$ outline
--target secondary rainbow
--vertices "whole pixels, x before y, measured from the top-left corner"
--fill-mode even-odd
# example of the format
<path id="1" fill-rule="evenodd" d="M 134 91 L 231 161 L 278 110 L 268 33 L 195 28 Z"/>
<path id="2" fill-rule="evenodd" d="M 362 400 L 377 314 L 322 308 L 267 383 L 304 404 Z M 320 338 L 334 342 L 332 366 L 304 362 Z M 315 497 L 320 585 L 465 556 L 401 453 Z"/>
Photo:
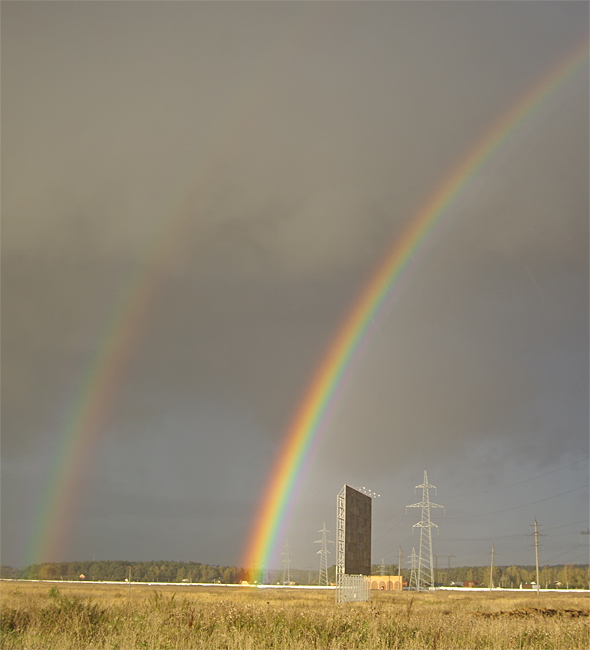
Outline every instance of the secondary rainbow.
<path id="1" fill-rule="evenodd" d="M 96 346 L 96 351 L 79 384 L 71 408 L 66 415 L 67 421 L 52 463 L 43 495 L 40 500 L 29 544 L 24 557 L 25 564 L 47 561 L 56 561 L 64 545 L 64 541 L 70 533 L 71 514 L 84 482 L 98 433 L 106 420 L 119 378 L 133 352 L 143 321 L 159 285 L 160 267 L 171 254 L 176 230 L 171 228 L 163 239 L 151 241 L 142 256 L 143 261 L 129 277 L 119 292 L 117 302 L 103 331 L 102 337 Z"/>
<path id="2" fill-rule="evenodd" d="M 445 215 L 465 188 L 503 144 L 542 103 L 588 62 L 588 41 L 586 40 L 519 98 L 516 103 L 497 120 L 443 180 L 410 221 L 406 229 L 377 268 L 345 319 L 321 361 L 287 431 L 283 445 L 270 475 L 241 566 L 249 570 L 250 581 L 260 581 L 264 568 L 268 567 L 274 555 L 307 460 L 345 373 L 373 322 L 378 318 L 388 296 L 402 275 L 413 255 L 418 252 L 438 222 Z"/>
<path id="3" fill-rule="evenodd" d="M 23 544 L 22 564 L 57 561 L 67 549 L 76 513 L 92 462 L 94 451 L 105 431 L 105 427 L 120 378 L 139 341 L 144 324 L 160 291 L 163 272 L 174 258 L 188 223 L 210 206 L 216 183 L 224 178 L 223 169 L 249 131 L 248 124 L 257 114 L 258 103 L 264 99 L 265 81 L 280 70 L 281 63 L 295 56 L 301 34 L 307 33 L 311 19 L 318 20 L 315 12 L 302 22 L 289 23 L 285 31 L 275 30 L 268 52 L 272 52 L 276 44 L 281 56 L 271 56 L 250 75 L 245 75 L 238 86 L 233 100 L 217 118 L 224 125 L 222 140 L 212 139 L 209 151 L 201 150 L 195 168 L 187 173 L 188 183 L 180 186 L 171 203 L 172 209 L 162 215 L 161 226 L 137 256 L 137 263 L 124 284 L 116 293 L 113 305 L 106 309 L 107 316 L 96 337 L 95 351 L 88 363 L 81 368 L 80 376 L 71 383 L 77 387 L 63 401 L 63 411 L 49 427 L 59 432 L 55 449 L 48 450 L 48 470 L 42 492 L 37 500 L 27 545 Z"/>

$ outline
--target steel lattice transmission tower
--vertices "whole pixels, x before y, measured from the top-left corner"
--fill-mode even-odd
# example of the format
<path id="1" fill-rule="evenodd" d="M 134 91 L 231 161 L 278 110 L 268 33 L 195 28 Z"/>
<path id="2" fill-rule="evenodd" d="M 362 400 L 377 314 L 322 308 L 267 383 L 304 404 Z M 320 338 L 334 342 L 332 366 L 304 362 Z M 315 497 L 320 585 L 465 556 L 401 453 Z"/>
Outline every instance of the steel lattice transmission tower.
<path id="1" fill-rule="evenodd" d="M 408 586 L 410 590 L 418 590 L 417 583 L 417 579 L 418 557 L 413 547 L 412 552 L 409 557 L 410 571 L 410 578 Z"/>
<path id="2" fill-rule="evenodd" d="M 429 496 L 429 489 L 437 490 L 435 486 L 428 483 L 427 474 L 425 469 L 423 484 L 414 487 L 415 489 L 422 488 L 423 493 L 421 502 L 409 505 L 405 507 L 412 507 L 421 508 L 421 519 L 418 523 L 414 524 L 413 528 L 420 528 L 420 542 L 417 567 L 416 572 L 416 590 L 422 590 L 426 586 L 434 586 L 434 576 L 432 542 L 432 528 L 438 526 L 431 521 L 430 514 L 430 508 L 443 508 L 445 507 L 431 502 Z"/>
<path id="3" fill-rule="evenodd" d="M 280 554 L 281 556 L 285 556 L 285 559 L 283 559 L 283 565 L 284 565 L 282 578 L 283 584 L 290 584 L 291 580 L 290 575 L 290 570 L 291 554 L 289 548 L 289 542 L 287 541 L 284 546 L 285 551 Z"/>
<path id="4" fill-rule="evenodd" d="M 321 539 L 314 542 L 322 545 L 320 550 L 316 553 L 320 555 L 320 567 L 318 584 L 321 586 L 328 586 L 328 566 L 327 555 L 331 553 L 327 548 L 327 543 L 333 543 L 333 541 L 327 539 L 327 533 L 331 531 L 326 530 L 325 521 L 323 524 L 323 528 L 319 531 L 322 535 Z"/>

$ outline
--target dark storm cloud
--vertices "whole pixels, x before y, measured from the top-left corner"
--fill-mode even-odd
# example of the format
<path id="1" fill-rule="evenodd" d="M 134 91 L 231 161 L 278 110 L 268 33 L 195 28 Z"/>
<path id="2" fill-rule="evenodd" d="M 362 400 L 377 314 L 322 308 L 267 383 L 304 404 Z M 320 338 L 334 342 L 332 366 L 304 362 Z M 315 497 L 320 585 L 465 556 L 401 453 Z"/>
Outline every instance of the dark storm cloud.
<path id="1" fill-rule="evenodd" d="M 109 556 L 132 554 L 124 513 L 152 540 L 140 551 L 152 557 L 190 556 L 190 545 L 175 545 L 159 531 L 159 520 L 171 518 L 187 535 L 196 517 L 205 529 L 215 503 L 224 513 L 194 550 L 201 562 L 235 563 L 279 443 L 331 338 L 377 264 L 442 177 L 509 106 L 587 33 L 588 6 L 576 3 L 80 3 L 4 3 L 2 8 L 3 358 L 2 448 L 4 496 L 3 556 L 17 564 L 48 466 L 42 459 L 52 456 L 117 300 L 132 275 L 145 264 L 153 292 L 105 414 L 83 498 L 86 510 L 75 515 L 67 553 L 82 558 L 102 547 Z M 411 267 L 403 294 L 378 321 L 327 425 L 308 483 L 327 496 L 309 509 L 321 520 L 335 490 L 354 473 L 387 477 L 393 457 L 410 470 L 433 460 L 448 463 L 441 472 L 448 480 L 461 456 L 476 474 L 493 442 L 495 469 L 519 458 L 535 468 L 583 451 L 587 434 L 588 352 L 588 87 L 583 72 L 558 91 L 462 195 L 456 209 Z M 34 473 L 30 497 L 17 497 Z M 166 257 L 158 257 L 170 235 L 172 244 Z M 313 470 L 321 466 L 327 475 L 321 481 Z"/>

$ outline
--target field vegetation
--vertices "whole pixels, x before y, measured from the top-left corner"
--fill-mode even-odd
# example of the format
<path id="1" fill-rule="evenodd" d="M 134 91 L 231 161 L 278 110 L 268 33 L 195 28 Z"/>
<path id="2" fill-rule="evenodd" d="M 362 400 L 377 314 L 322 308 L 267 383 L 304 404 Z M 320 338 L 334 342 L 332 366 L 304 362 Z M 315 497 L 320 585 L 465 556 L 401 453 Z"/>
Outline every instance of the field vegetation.
<path id="1" fill-rule="evenodd" d="M 519 592 L 373 592 L 369 603 L 335 604 L 333 591 L 231 587 L 164 586 L 49 583 L 1 582 L 1 646 L 4 650 L 21 649 L 187 649 L 191 648 L 213 650 L 281 649 L 426 648 L 439 649 L 541 649 L 579 650 L 589 648 L 588 601 L 586 594 Z"/>

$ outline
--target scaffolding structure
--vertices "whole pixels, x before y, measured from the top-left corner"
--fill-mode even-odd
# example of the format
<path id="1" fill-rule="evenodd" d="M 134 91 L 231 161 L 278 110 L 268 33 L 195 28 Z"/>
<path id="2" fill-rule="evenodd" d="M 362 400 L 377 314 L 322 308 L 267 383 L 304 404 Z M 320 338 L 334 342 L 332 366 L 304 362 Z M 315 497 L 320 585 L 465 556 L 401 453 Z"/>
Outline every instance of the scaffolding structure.
<path id="1" fill-rule="evenodd" d="M 428 483 L 427 473 L 425 469 L 423 483 L 415 487 L 415 489 L 422 488 L 422 501 L 405 507 L 421 508 L 421 520 L 412 527 L 420 529 L 420 541 L 416 572 L 416 590 L 423 590 L 434 586 L 434 573 L 432 545 L 432 528 L 439 527 L 431 521 L 430 512 L 430 508 L 444 508 L 444 506 L 430 502 L 429 490 L 433 488 L 436 492 L 436 487 Z"/>
<path id="2" fill-rule="evenodd" d="M 337 495 L 337 550 L 336 577 L 336 601 L 341 602 L 339 594 L 343 588 L 345 563 L 345 530 L 346 508 L 346 484 Z"/>

